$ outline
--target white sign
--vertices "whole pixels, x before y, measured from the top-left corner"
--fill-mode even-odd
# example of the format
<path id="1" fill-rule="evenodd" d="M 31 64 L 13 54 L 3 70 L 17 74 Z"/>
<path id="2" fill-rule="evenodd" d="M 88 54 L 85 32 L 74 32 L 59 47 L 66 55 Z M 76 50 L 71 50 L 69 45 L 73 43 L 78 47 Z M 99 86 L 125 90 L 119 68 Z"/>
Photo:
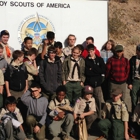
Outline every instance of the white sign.
<path id="1" fill-rule="evenodd" d="M 64 44 L 65 40 L 69 34 L 73 34 L 77 37 L 76 44 L 82 44 L 88 36 L 92 36 L 94 38 L 95 46 L 100 50 L 103 44 L 107 41 L 108 37 L 108 4 L 107 0 L 102 1 L 98 0 L 41 0 L 21 0 L 15 1 L 10 0 L 6 1 L 0 1 L 0 30 L 8 30 L 10 34 L 9 44 L 15 49 L 21 49 L 21 44 L 26 36 L 32 37 L 34 42 L 34 46 L 38 47 L 42 40 L 46 35 L 47 31 L 55 31 L 55 40 L 60 41 Z"/>

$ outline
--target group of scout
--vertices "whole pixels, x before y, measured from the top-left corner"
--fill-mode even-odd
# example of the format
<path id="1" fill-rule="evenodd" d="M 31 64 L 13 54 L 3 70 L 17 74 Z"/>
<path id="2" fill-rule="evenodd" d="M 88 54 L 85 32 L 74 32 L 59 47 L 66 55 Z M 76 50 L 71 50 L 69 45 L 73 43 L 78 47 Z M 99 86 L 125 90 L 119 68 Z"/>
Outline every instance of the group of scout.
<path id="1" fill-rule="evenodd" d="M 38 49 L 32 47 L 33 43 L 33 39 L 29 37 L 25 38 L 21 50 L 13 50 L 8 44 L 8 42 L 10 35 L 8 31 L 4 30 L 0 34 L 0 105 L 1 109 L 0 118 L 4 124 L 7 140 L 12 140 L 15 138 L 21 140 L 31 139 L 40 140 L 44 140 L 49 130 L 49 139 L 55 139 L 58 135 L 64 140 L 70 140 L 70 136 L 73 125 L 78 123 L 78 119 L 85 119 L 88 134 L 92 131 L 91 126 L 98 117 L 99 121 L 98 126 L 103 135 L 96 140 L 99 140 L 105 137 L 115 140 L 129 139 L 128 130 L 128 126 L 129 116 L 126 104 L 125 103 L 127 95 L 126 94 L 126 86 L 128 83 L 128 87 L 131 91 L 132 109 L 132 114 L 133 121 L 137 123 L 139 129 L 139 106 L 138 101 L 140 85 L 140 44 L 136 48 L 136 55 L 131 58 L 129 62 L 124 56 L 124 47 L 121 45 L 115 45 L 114 40 L 108 40 L 103 46 L 100 53 L 95 46 L 93 37 L 87 37 L 85 42 L 86 46 L 84 48 L 82 44 L 75 45 L 76 39 L 75 35 L 70 34 L 67 39 L 68 46 L 63 49 L 62 43 L 54 41 L 55 39 L 55 33 L 49 31 L 42 43 Z M 25 125 L 23 130 L 22 124 L 23 122 L 22 115 L 25 116 L 23 125 Z"/>

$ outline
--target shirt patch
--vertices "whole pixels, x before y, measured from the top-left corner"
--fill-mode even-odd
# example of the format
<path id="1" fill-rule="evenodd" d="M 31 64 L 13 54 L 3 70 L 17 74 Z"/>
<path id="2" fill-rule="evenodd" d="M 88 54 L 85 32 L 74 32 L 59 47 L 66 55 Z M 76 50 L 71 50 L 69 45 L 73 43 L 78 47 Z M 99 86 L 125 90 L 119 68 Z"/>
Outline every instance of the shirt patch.
<path id="1" fill-rule="evenodd" d="M 30 61 L 27 63 L 31 65 L 33 63 Z"/>
<path id="2" fill-rule="evenodd" d="M 76 102 L 79 103 L 80 101 L 78 98 Z"/>

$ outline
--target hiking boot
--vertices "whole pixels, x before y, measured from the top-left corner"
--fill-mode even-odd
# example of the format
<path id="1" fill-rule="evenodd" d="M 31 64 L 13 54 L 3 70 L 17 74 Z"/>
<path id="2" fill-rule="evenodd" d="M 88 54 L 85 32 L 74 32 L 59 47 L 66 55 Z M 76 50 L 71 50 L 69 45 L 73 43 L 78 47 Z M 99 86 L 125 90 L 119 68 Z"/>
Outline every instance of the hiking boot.
<path id="1" fill-rule="evenodd" d="M 62 138 L 62 140 L 70 140 L 70 137 L 68 135 L 64 135 Z"/>
<path id="2" fill-rule="evenodd" d="M 101 140 L 107 137 L 104 135 L 101 136 L 95 140 Z"/>

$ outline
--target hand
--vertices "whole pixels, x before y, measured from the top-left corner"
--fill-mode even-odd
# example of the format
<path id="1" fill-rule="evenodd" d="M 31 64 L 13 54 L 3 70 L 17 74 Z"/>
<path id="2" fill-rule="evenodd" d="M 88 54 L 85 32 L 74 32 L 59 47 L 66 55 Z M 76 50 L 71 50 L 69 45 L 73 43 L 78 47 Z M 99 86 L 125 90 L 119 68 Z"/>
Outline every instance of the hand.
<path id="1" fill-rule="evenodd" d="M 66 83 L 66 81 L 63 81 L 63 85 L 67 84 Z"/>
<path id="2" fill-rule="evenodd" d="M 129 140 L 129 136 L 127 132 L 125 135 L 125 140 Z"/>
<path id="3" fill-rule="evenodd" d="M 59 112 L 57 116 L 62 119 L 64 118 L 64 114 L 66 113 L 63 112 Z"/>
<path id="4" fill-rule="evenodd" d="M 11 96 L 11 93 L 9 91 L 7 94 L 7 97 Z"/>
<path id="5" fill-rule="evenodd" d="M 78 122 L 77 120 L 74 121 L 76 125 Z"/>
<path id="6" fill-rule="evenodd" d="M 84 113 L 80 115 L 81 120 L 82 119 L 86 116 L 85 115 Z"/>
<path id="7" fill-rule="evenodd" d="M 83 88 L 84 86 L 83 82 L 82 81 L 81 83 L 80 83 Z"/>
<path id="8" fill-rule="evenodd" d="M 36 133 L 40 132 L 40 127 L 39 126 L 35 126 L 34 129 L 34 133 Z"/>
<path id="9" fill-rule="evenodd" d="M 44 40 L 43 46 L 48 46 L 49 44 L 49 40 L 45 39 L 47 40 Z"/>
<path id="10" fill-rule="evenodd" d="M 131 91 L 133 86 L 132 85 L 128 85 L 128 87 Z"/>

